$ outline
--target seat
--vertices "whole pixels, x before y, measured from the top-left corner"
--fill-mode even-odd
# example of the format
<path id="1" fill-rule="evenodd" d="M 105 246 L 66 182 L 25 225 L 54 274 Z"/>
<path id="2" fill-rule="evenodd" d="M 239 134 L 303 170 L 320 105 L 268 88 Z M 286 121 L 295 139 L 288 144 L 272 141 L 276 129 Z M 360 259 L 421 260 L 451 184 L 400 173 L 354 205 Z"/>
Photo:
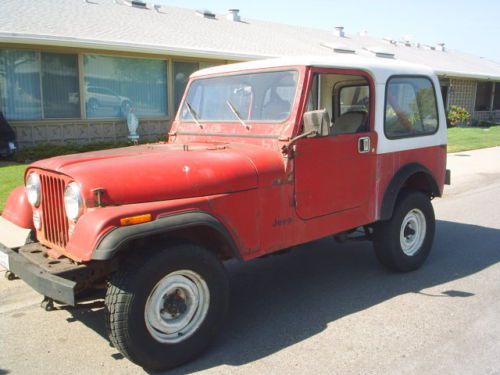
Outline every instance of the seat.
<path id="1" fill-rule="evenodd" d="M 337 119 L 333 125 L 330 130 L 330 135 L 347 134 L 351 134 L 359 132 L 366 131 L 367 117 L 367 113 L 364 111 L 350 111 L 343 114 Z"/>

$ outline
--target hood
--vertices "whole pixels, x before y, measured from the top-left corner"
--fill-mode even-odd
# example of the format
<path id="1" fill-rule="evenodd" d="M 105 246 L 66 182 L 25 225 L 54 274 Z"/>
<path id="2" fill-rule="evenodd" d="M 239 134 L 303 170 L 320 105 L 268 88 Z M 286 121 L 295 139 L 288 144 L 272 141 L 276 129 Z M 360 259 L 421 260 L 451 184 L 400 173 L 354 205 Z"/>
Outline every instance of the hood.
<path id="1" fill-rule="evenodd" d="M 103 199 L 106 204 L 118 205 L 205 196 L 247 190 L 257 188 L 259 182 L 256 164 L 253 159 L 270 160 L 269 155 L 277 153 L 260 147 L 248 145 L 212 144 L 188 144 L 157 144 L 136 146 L 57 157 L 36 162 L 30 167 L 55 171 L 67 175 L 80 184 L 87 206 L 93 206 L 93 189 L 100 188 L 105 189 Z M 271 160 L 280 160 L 274 156 Z M 265 171 L 268 175 L 269 165 Z"/>

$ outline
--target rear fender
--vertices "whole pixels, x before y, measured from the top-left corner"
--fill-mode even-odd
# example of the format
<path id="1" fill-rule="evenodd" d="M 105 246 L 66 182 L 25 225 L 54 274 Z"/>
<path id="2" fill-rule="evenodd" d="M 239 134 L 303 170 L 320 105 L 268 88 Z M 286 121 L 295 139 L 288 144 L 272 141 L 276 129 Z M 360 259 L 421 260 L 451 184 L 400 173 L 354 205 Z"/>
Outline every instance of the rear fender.
<path id="1" fill-rule="evenodd" d="M 389 220 L 392 216 L 393 211 L 400 191 L 404 188 L 412 188 L 416 190 L 423 191 L 431 197 L 441 196 L 441 192 L 435 178 L 429 170 L 424 166 L 418 163 L 412 163 L 404 166 L 395 174 L 388 186 L 384 194 L 380 214 L 380 220 Z"/>

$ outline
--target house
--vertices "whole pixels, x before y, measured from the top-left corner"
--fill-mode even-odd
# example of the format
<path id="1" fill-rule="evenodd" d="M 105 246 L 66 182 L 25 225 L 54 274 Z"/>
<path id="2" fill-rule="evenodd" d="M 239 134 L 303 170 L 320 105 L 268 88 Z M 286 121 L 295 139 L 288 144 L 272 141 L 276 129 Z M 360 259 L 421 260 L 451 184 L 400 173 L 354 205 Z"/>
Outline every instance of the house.
<path id="1" fill-rule="evenodd" d="M 215 14 L 207 10 L 199 11 L 129 0 L 2 0 L 0 5 L 0 108 L 17 132 L 19 144 L 24 147 L 40 143 L 89 142 L 125 139 L 127 134 L 125 117 L 131 109 L 140 118 L 142 136 L 149 138 L 164 138 L 178 106 L 189 75 L 200 68 L 233 62 L 279 56 L 352 54 L 402 60 L 427 65 L 434 69 L 440 77 L 446 106 L 458 105 L 466 108 L 476 120 L 500 118 L 500 64 L 446 48 L 444 44 L 433 46 L 406 41 L 376 38 L 364 33 L 348 33 L 341 27 L 324 30 L 247 19 L 234 8 L 226 14 Z"/>

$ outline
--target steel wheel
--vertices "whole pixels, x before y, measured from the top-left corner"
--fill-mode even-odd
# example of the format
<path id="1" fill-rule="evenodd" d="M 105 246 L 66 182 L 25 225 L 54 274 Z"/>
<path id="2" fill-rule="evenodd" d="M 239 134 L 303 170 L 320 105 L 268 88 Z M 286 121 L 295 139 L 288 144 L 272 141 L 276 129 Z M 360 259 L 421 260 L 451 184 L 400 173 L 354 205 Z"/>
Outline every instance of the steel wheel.
<path id="1" fill-rule="evenodd" d="M 144 315 L 147 329 L 154 339 L 161 343 L 178 343 L 190 337 L 200 326 L 206 317 L 210 302 L 210 293 L 206 283 L 200 275 L 192 271 L 186 270 L 180 270 L 166 275 L 155 287 L 150 294 L 146 303 Z"/>
<path id="2" fill-rule="evenodd" d="M 415 208 L 408 212 L 403 220 L 400 231 L 400 242 L 402 251 L 408 256 L 412 256 L 416 254 L 422 246 L 426 233 L 426 220 L 424 215 L 421 210 Z"/>

